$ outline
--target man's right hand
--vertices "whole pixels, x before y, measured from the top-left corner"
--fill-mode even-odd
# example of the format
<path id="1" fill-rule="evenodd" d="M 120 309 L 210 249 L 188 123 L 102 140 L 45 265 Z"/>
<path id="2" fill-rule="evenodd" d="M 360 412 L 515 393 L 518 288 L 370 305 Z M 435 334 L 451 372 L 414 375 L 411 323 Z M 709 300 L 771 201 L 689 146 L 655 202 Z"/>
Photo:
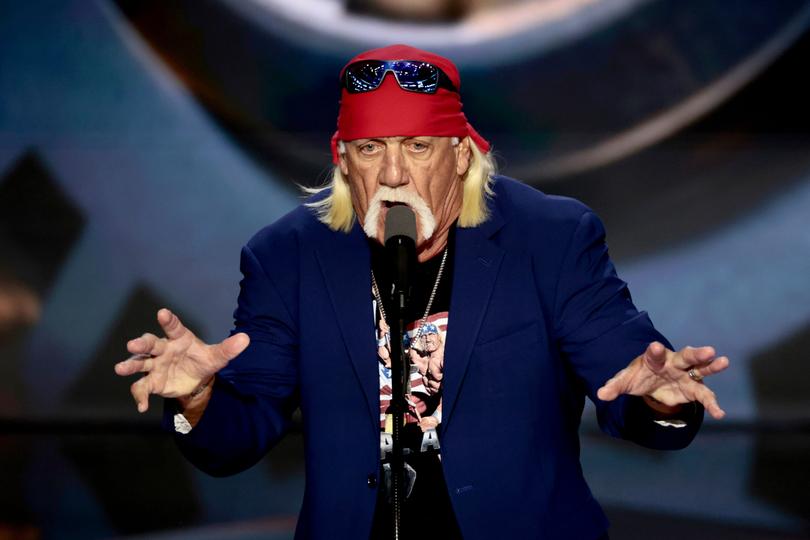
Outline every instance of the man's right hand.
<path id="1" fill-rule="evenodd" d="M 149 394 L 155 394 L 164 397 L 179 398 L 182 405 L 188 403 L 190 394 L 211 381 L 214 375 L 243 351 L 249 344 L 250 340 L 246 333 L 238 333 L 217 344 L 210 345 L 203 342 L 182 324 L 179 318 L 166 308 L 158 310 L 157 319 L 167 337 L 161 338 L 148 333 L 127 342 L 127 349 L 134 356 L 115 365 L 115 372 L 122 377 L 141 372 L 147 374 L 131 385 L 131 393 L 136 402 L 138 411 L 142 413 L 148 410 Z"/>

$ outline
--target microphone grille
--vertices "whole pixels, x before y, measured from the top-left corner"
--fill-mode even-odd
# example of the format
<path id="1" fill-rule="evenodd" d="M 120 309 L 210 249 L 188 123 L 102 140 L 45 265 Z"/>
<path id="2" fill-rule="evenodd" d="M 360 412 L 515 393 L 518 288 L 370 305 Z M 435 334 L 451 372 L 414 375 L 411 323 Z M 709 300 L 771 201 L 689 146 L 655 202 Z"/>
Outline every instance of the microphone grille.
<path id="1" fill-rule="evenodd" d="M 407 205 L 396 205 L 389 209 L 386 215 L 384 239 L 386 243 L 391 238 L 395 236 L 404 236 L 409 238 L 416 242 L 416 221 L 414 213 Z"/>

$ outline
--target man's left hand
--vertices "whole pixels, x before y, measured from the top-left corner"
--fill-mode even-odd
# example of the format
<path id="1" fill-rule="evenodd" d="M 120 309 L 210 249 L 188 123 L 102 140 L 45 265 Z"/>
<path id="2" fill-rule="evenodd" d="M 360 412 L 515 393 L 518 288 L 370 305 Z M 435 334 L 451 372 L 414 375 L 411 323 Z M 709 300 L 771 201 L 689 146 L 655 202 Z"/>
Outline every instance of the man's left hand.
<path id="1" fill-rule="evenodd" d="M 597 392 L 598 398 L 604 401 L 611 401 L 623 394 L 643 396 L 652 407 L 663 410 L 655 404 L 662 404 L 664 409 L 676 410 L 680 405 L 698 400 L 715 419 L 721 419 L 726 415 L 717 402 L 715 393 L 699 379 L 718 373 L 729 367 L 729 359 L 724 356 L 716 357 L 714 348 L 709 346 L 699 347 L 685 347 L 677 352 L 669 350 L 659 342 L 652 342 L 643 354 L 634 359 L 627 368 L 623 369 L 606 382 Z"/>

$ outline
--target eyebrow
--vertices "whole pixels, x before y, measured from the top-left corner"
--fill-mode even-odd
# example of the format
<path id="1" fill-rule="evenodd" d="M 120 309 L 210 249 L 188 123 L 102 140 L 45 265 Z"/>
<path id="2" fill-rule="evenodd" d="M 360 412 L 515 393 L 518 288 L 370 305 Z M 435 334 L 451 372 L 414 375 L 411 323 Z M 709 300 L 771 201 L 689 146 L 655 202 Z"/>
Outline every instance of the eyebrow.
<path id="1" fill-rule="evenodd" d="M 352 141 L 350 141 L 351 144 L 355 146 L 361 146 L 365 144 L 367 144 L 371 142 L 382 142 L 381 139 L 369 138 L 367 139 L 359 139 Z"/>
<path id="2" fill-rule="evenodd" d="M 433 136 L 425 135 L 416 135 L 414 136 L 404 136 L 388 137 L 366 138 L 357 139 L 349 142 L 355 145 L 361 145 L 366 144 L 370 142 L 385 142 L 385 139 L 393 139 L 402 142 L 407 140 L 420 139 L 431 139 Z"/>

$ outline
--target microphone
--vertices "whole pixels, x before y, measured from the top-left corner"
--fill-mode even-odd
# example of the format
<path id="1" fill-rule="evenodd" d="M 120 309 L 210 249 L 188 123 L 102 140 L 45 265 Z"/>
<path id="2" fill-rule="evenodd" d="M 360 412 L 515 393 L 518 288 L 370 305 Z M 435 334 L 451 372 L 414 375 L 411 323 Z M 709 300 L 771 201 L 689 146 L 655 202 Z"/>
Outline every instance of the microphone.
<path id="1" fill-rule="evenodd" d="M 413 211 L 407 205 L 395 205 L 388 210 L 386 217 L 384 239 L 390 271 L 394 286 L 394 296 L 399 308 L 404 310 L 405 306 L 399 301 L 406 301 L 410 294 L 411 277 L 416 261 L 416 219 Z"/>
<path id="2" fill-rule="evenodd" d="M 403 502 L 405 498 L 405 474 L 403 425 L 407 408 L 406 395 L 410 370 L 409 361 L 403 349 L 403 337 L 406 331 L 407 304 L 409 300 L 412 275 L 416 262 L 416 222 L 414 212 L 406 205 L 396 205 L 387 210 L 384 238 L 386 254 L 393 283 L 391 319 L 389 323 L 390 333 L 390 350 L 392 369 L 392 397 L 389 409 L 392 415 L 391 493 L 393 538 L 400 539 Z"/>

